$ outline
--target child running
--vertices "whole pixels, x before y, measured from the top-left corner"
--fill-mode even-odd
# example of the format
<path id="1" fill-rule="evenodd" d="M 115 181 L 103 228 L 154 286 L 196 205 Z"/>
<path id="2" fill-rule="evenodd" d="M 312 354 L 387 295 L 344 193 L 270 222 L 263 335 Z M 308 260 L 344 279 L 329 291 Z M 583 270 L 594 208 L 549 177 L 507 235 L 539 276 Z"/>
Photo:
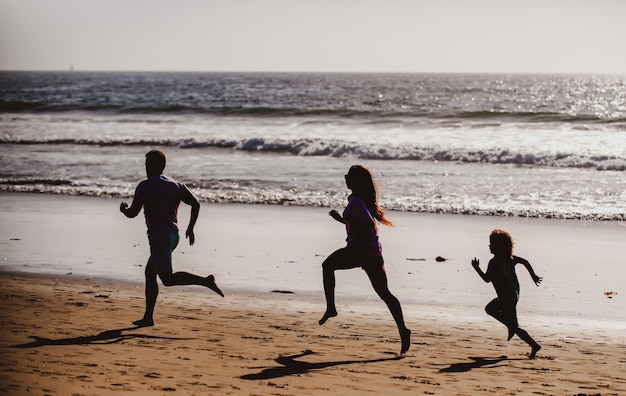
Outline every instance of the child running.
<path id="1" fill-rule="evenodd" d="M 481 270 L 478 259 L 474 258 L 471 263 L 474 268 L 485 282 L 492 282 L 498 297 L 494 299 L 485 307 L 486 312 L 508 327 L 508 341 L 516 334 L 523 340 L 531 346 L 530 359 L 534 359 L 541 346 L 524 330 L 518 326 L 516 306 L 519 299 L 520 289 L 514 266 L 519 263 L 525 266 L 537 287 L 543 279 L 536 275 L 530 263 L 525 259 L 513 255 L 513 240 L 510 234 L 504 230 L 496 229 L 490 233 L 490 251 L 494 256 L 489 262 L 486 273 Z"/>
<path id="2" fill-rule="evenodd" d="M 334 291 L 335 287 L 335 271 L 360 267 L 366 272 L 375 291 L 387 305 L 397 325 L 401 340 L 401 354 L 406 353 L 410 346 L 410 338 L 411 332 L 405 325 L 400 302 L 390 291 L 388 287 L 381 246 L 377 232 L 377 223 L 392 225 L 378 205 L 376 184 L 369 170 L 359 165 L 353 165 L 345 177 L 346 185 L 352 191 L 342 217 L 336 210 L 330 211 L 329 215 L 339 222 L 345 224 L 347 233 L 347 246 L 332 253 L 323 263 L 323 281 L 327 308 L 325 313 L 319 321 L 320 326 L 324 324 L 329 318 L 337 316 Z"/>

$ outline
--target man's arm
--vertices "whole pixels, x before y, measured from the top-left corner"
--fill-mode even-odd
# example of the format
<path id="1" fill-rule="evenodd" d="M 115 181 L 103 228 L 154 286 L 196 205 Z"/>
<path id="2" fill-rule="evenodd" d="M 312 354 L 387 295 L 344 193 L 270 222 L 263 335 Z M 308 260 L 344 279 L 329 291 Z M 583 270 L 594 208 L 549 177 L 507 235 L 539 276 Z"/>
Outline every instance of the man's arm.
<path id="1" fill-rule="evenodd" d="M 120 205 L 120 210 L 125 216 L 129 218 L 133 218 L 137 216 L 140 212 L 143 205 L 143 183 L 139 183 L 135 191 L 132 203 L 129 207 L 127 202 L 123 201 Z"/>
<path id="2" fill-rule="evenodd" d="M 123 201 L 120 205 L 120 210 L 125 216 L 129 218 L 133 218 L 137 216 L 140 212 L 143 205 L 135 198 L 129 208 L 128 203 Z"/>
<path id="3" fill-rule="evenodd" d="M 516 263 L 518 263 L 522 264 L 526 268 L 535 284 L 538 286 L 542 282 L 543 278 L 536 275 L 530 263 L 525 259 L 517 256 L 513 256 L 514 259 Z"/>
<path id="4" fill-rule="evenodd" d="M 199 201 L 196 198 L 189 190 L 184 190 L 187 191 L 183 194 L 182 201 L 187 204 L 191 206 L 191 211 L 190 220 L 185 234 L 188 239 L 191 246 L 195 243 L 195 236 L 193 230 L 197 221 L 199 215 L 200 205 Z"/>
<path id="5" fill-rule="evenodd" d="M 471 262 L 472 266 L 484 281 L 488 283 L 490 280 L 486 273 L 482 271 L 482 270 L 479 266 L 479 260 L 476 258 L 474 258 Z"/>

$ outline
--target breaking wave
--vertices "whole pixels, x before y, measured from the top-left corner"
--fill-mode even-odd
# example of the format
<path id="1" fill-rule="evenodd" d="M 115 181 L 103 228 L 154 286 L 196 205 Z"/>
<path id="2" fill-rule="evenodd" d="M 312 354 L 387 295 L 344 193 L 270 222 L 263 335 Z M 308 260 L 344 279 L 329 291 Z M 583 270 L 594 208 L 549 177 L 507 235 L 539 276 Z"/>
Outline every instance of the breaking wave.
<path id="1" fill-rule="evenodd" d="M 478 150 L 452 148 L 444 149 L 436 147 L 403 145 L 382 147 L 374 144 L 366 144 L 344 141 L 307 138 L 289 140 L 283 139 L 250 138 L 241 140 L 229 139 L 210 139 L 206 140 L 186 139 L 181 140 L 171 139 L 90 139 L 56 138 L 24 139 L 5 137 L 0 139 L 0 144 L 29 145 L 76 145 L 99 146 L 173 146 L 183 148 L 196 148 L 225 149 L 266 153 L 278 153 L 305 156 L 351 157 L 360 159 L 391 160 L 444 161 L 468 163 L 506 164 L 563 168 L 575 168 L 594 169 L 600 171 L 626 171 L 626 158 L 606 155 L 591 155 L 587 156 L 563 152 L 557 153 L 529 153 L 498 149 Z"/>

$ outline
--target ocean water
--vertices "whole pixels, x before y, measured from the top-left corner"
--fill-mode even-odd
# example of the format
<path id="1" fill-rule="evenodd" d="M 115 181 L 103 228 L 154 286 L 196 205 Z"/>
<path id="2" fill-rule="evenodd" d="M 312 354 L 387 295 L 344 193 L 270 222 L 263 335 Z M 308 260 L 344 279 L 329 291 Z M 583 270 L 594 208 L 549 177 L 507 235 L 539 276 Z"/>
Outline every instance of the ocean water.
<path id="1" fill-rule="evenodd" d="M 166 173 L 187 183 L 202 201 L 334 207 L 344 206 L 347 191 L 342 178 L 352 164 L 363 164 L 373 171 L 379 186 L 381 204 L 386 210 L 612 221 L 624 221 L 626 214 L 626 76 L 550 75 L 351 74 L 21 72 L 0 72 L 0 191 L 22 191 L 60 194 L 131 197 L 137 182 L 144 178 L 144 153 L 153 148 L 164 150 L 168 158 Z"/>

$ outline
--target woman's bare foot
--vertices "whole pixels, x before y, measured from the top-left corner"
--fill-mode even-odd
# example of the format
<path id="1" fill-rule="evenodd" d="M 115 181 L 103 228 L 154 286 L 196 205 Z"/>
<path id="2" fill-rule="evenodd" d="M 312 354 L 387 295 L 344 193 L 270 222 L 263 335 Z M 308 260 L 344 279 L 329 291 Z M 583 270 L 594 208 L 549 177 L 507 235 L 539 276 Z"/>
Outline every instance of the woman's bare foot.
<path id="1" fill-rule="evenodd" d="M 536 355 L 536 354 L 541 348 L 542 347 L 538 344 L 536 344 L 536 345 L 532 347 L 531 354 L 529 355 L 529 359 L 535 359 Z"/>
<path id="2" fill-rule="evenodd" d="M 400 331 L 401 340 L 402 344 L 401 350 L 401 354 L 404 354 L 409 350 L 410 346 L 410 341 L 411 331 L 407 328 L 403 329 L 405 330 Z"/>
<path id="3" fill-rule="evenodd" d="M 206 286 L 221 296 L 224 297 L 224 295 L 220 288 L 219 288 L 215 282 L 215 278 L 214 275 L 210 275 L 205 278 L 206 280 Z"/>
<path id="4" fill-rule="evenodd" d="M 148 319 L 144 318 L 135 321 L 132 323 L 138 327 L 147 327 L 154 326 L 154 323 L 152 319 Z"/>
<path id="5" fill-rule="evenodd" d="M 319 321 L 319 325 L 323 325 L 329 318 L 337 316 L 337 314 L 336 310 L 327 310 L 324 315 Z"/>

